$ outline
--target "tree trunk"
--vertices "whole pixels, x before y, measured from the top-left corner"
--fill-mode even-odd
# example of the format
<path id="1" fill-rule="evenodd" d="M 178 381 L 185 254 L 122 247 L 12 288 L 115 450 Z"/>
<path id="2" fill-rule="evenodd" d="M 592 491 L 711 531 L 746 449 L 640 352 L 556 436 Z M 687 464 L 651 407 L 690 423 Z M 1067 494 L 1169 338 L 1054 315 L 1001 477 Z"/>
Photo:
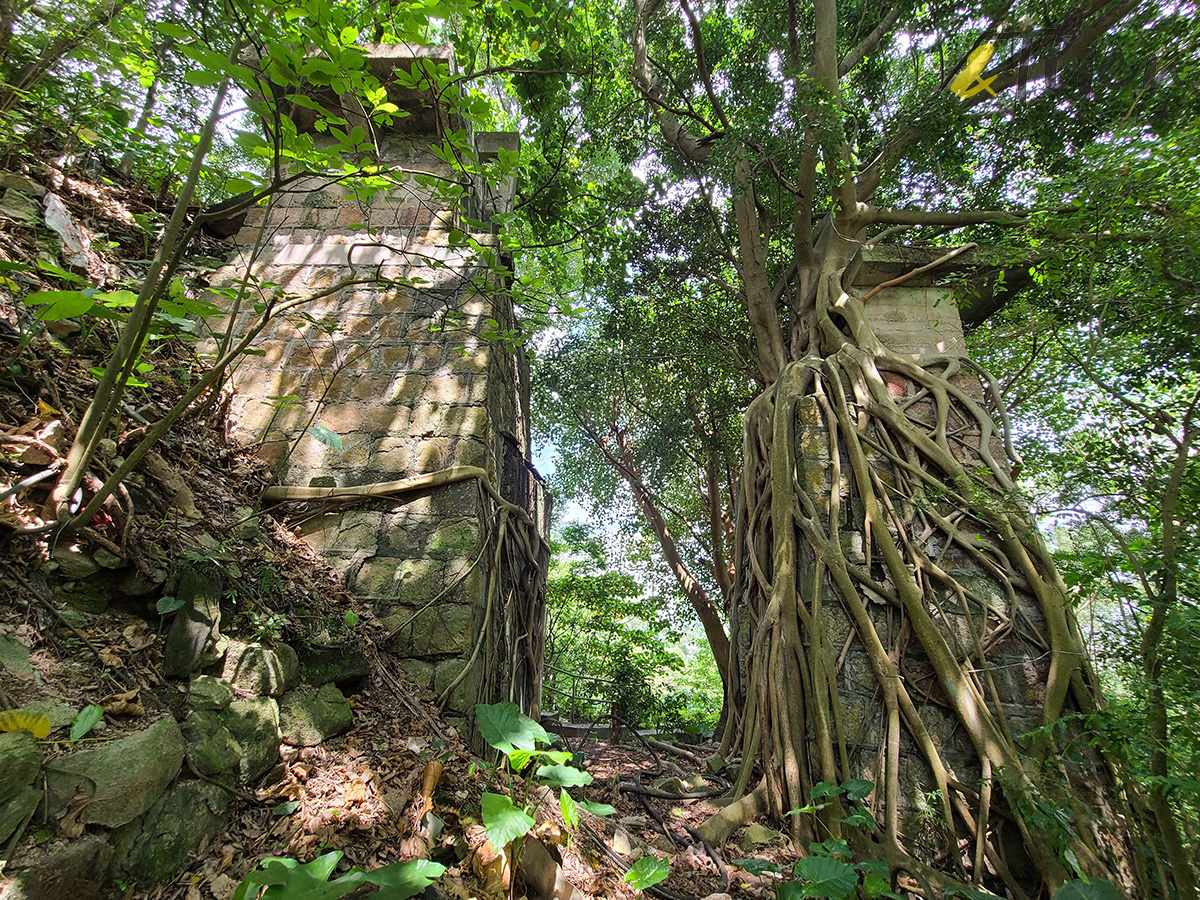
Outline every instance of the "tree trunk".
<path id="1" fill-rule="evenodd" d="M 1107 878 L 1132 897 L 1141 895 L 1118 790 L 1075 714 L 1095 711 L 1098 697 L 1061 581 L 1030 517 L 1013 492 L 1000 433 L 984 407 L 984 389 L 970 364 L 949 355 L 912 360 L 889 352 L 874 336 L 860 300 L 840 290 L 840 278 L 822 278 L 809 354 L 785 367 L 778 381 L 752 404 L 746 417 L 732 647 L 730 708 L 744 713 L 739 719 L 744 789 L 756 760 L 765 772 L 767 805 L 774 816 L 814 804 L 814 785 L 865 779 L 875 784 L 867 803 L 880 829 L 847 827 L 838 803 L 811 815 L 788 815 L 792 836 L 801 842 L 835 836 L 928 884 L 970 882 L 1016 898 L 1046 896 L 1077 874 Z"/>

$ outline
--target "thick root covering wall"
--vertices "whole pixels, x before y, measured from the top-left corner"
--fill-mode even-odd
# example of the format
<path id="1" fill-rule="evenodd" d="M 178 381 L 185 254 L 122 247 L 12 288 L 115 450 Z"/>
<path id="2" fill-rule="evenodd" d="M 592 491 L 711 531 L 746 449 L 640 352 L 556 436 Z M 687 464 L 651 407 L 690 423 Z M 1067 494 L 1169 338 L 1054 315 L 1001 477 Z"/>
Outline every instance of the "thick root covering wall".
<path id="1" fill-rule="evenodd" d="M 739 790 L 757 786 L 772 814 L 785 817 L 800 844 L 837 835 L 891 865 L 894 874 L 940 897 L 946 883 L 971 883 L 1014 898 L 1046 896 L 1077 873 L 1108 878 L 1131 897 L 1143 894 L 1128 840 L 1130 828 L 1114 777 L 1088 739 L 1086 717 L 1100 702 L 1063 584 L 1010 479 L 1011 449 L 984 402 L 992 400 L 986 376 L 955 356 L 909 360 L 882 349 L 859 320 L 858 340 L 787 365 L 777 383 L 748 410 L 738 528 L 740 555 L 732 627 L 735 661 L 726 752 L 743 757 Z M 879 828 L 847 826 L 837 802 L 809 815 L 787 813 L 813 804 L 814 785 L 867 779 L 876 785 L 865 801 Z"/>

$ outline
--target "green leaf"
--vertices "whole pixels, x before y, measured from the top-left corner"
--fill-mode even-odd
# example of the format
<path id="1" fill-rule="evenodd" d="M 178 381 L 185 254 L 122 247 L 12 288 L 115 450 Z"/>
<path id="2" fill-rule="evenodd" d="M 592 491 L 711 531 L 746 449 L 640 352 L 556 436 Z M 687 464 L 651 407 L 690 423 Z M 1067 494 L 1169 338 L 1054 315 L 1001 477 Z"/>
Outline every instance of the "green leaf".
<path id="1" fill-rule="evenodd" d="M 966 900 L 995 900 L 996 896 L 986 891 L 963 885 L 952 885 L 946 889 L 944 896 L 947 900 L 953 900 L 953 898 L 966 898 Z M 1061 895 L 1055 894 L 1055 900 Z"/>
<path id="2" fill-rule="evenodd" d="M 42 321 L 56 321 L 75 317 L 86 313 L 95 305 L 93 298 L 78 291 L 46 291 L 29 294 L 24 301 L 29 305 L 46 305 L 35 317 Z"/>
<path id="3" fill-rule="evenodd" d="M 830 782 L 820 781 L 814 785 L 810 793 L 810 797 L 814 800 L 837 796 L 842 789 Z"/>
<path id="4" fill-rule="evenodd" d="M 373 896 L 378 900 L 406 900 L 424 891 L 427 886 L 438 879 L 445 871 L 445 866 L 429 860 L 415 860 L 407 862 L 394 863 L 366 873 L 364 881 L 378 885 L 382 888 Z"/>
<path id="5" fill-rule="evenodd" d="M 172 596 L 163 596 L 156 602 L 156 611 L 161 615 L 166 615 L 179 609 L 185 604 L 185 600 Z"/>
<path id="6" fill-rule="evenodd" d="M 279 804 L 270 811 L 273 816 L 283 816 L 293 814 L 299 807 L 299 801 L 295 800 L 291 800 Z"/>
<path id="7" fill-rule="evenodd" d="M 508 701 L 496 704 L 478 704 L 476 708 L 477 726 L 482 737 L 491 746 L 507 754 L 516 749 L 535 751 L 537 742 L 549 743 L 549 735 L 539 724 L 528 717 L 521 714 L 516 704 Z"/>
<path id="8" fill-rule="evenodd" d="M 820 898 L 827 900 L 840 900 L 850 894 L 858 883 L 858 873 L 850 866 L 830 858 L 819 856 L 809 856 L 798 861 L 794 869 L 794 874 L 807 882 L 801 887 L 803 897 Z"/>
<path id="9" fill-rule="evenodd" d="M 508 765 L 511 772 L 518 773 L 523 771 L 533 757 L 533 753 L 525 750 L 515 749 L 507 754 Z"/>
<path id="10" fill-rule="evenodd" d="M 215 87 L 221 83 L 225 77 L 223 73 L 202 69 L 191 69 L 184 73 L 184 80 L 190 84 L 202 87 Z"/>
<path id="11" fill-rule="evenodd" d="M 306 432 L 321 443 L 334 449 L 340 453 L 343 449 L 343 442 L 341 437 L 323 425 L 318 424 L 309 427 Z"/>
<path id="12" fill-rule="evenodd" d="M 578 801 L 578 806 L 584 809 L 594 816 L 601 816 L 614 815 L 617 811 L 615 807 L 609 804 L 602 803 L 584 800 Z"/>
<path id="13" fill-rule="evenodd" d="M 1101 878 L 1092 878 L 1087 880 L 1079 879 L 1067 882 L 1061 886 L 1054 895 L 1054 900 L 1120 900 L 1121 893 L 1112 882 Z"/>
<path id="14" fill-rule="evenodd" d="M 342 45 L 347 46 L 353 44 L 357 39 L 359 35 L 359 30 L 352 26 L 346 26 L 341 31 L 339 35 L 339 40 Z"/>
<path id="15" fill-rule="evenodd" d="M 513 840 L 526 834 L 535 824 L 534 820 L 523 811 L 515 807 L 507 796 L 489 793 L 484 793 L 481 800 L 482 816 L 487 835 L 494 848 L 501 849 Z"/>
<path id="16" fill-rule="evenodd" d="M 83 737 L 103 719 L 103 708 L 97 705 L 91 705 L 86 707 L 77 714 L 71 727 L 69 737 L 71 741 L 76 741 Z"/>
<path id="17" fill-rule="evenodd" d="M 626 873 L 623 880 L 636 890 L 643 890 L 666 879 L 669 874 L 669 864 L 666 860 L 651 854 L 647 854 L 635 862 Z"/>
<path id="18" fill-rule="evenodd" d="M 848 844 L 845 840 L 839 839 L 829 839 L 819 842 L 813 842 L 808 846 L 811 854 L 829 857 L 842 857 L 850 860 L 852 855 Z"/>
<path id="19" fill-rule="evenodd" d="M 239 194 L 254 189 L 254 184 L 250 181 L 243 178 L 231 177 L 226 180 L 224 187 L 225 191 L 231 195 Z"/>
<path id="20" fill-rule="evenodd" d="M 560 792 L 560 808 L 564 822 L 569 828 L 574 828 L 578 827 L 580 820 L 579 809 L 577 805 L 564 787 Z"/>
<path id="21" fill-rule="evenodd" d="M 842 788 L 845 792 L 848 799 L 854 801 L 863 799 L 869 795 L 875 788 L 874 782 L 864 779 L 851 779 L 842 784 Z"/>
<path id="22" fill-rule="evenodd" d="M 589 784 L 594 780 L 592 775 L 569 766 L 563 765 L 555 765 L 551 766 L 543 765 L 536 770 L 536 776 L 552 786 L 557 787 L 581 786 Z"/>
<path id="23" fill-rule="evenodd" d="M 169 22 L 159 22 L 154 25 L 155 29 L 162 34 L 180 40 L 187 40 L 191 38 L 191 33 L 181 26 L 177 24 Z"/>

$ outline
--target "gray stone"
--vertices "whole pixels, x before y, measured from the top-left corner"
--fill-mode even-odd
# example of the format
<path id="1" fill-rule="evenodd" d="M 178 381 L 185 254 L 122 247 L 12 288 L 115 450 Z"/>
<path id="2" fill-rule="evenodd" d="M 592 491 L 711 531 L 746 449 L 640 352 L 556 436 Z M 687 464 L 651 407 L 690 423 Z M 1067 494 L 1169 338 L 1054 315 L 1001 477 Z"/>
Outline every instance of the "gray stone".
<path id="1" fill-rule="evenodd" d="M 30 225 L 36 225 L 40 220 L 40 210 L 37 202 L 24 192 L 8 188 L 0 199 L 0 214 L 10 219 Z"/>
<path id="2" fill-rule="evenodd" d="M 36 809 L 42 799 L 43 793 L 41 789 L 34 787 L 29 787 L 10 799 L 0 803 L 0 845 L 7 841 L 12 834 L 22 825 L 28 815 Z"/>
<path id="3" fill-rule="evenodd" d="M 289 663 L 293 663 L 290 673 L 276 651 L 263 645 L 229 641 L 225 655 L 222 673 L 222 678 L 239 690 L 262 696 L 279 697 L 289 688 L 289 674 L 293 684 L 299 678 L 299 663 L 290 647 Z"/>
<path id="4" fill-rule="evenodd" d="M 0 801 L 6 801 L 33 784 L 41 769 L 41 754 L 36 740 L 31 733 L 25 730 L 0 733 Z"/>
<path id="5" fill-rule="evenodd" d="M 193 780 L 181 783 L 153 806 L 142 818 L 115 833 L 112 840 L 116 852 L 114 874 L 129 880 L 136 880 L 142 885 L 154 885 L 167 881 L 180 869 L 205 841 L 224 831 L 229 821 L 230 795 L 218 785 Z"/>
<path id="6" fill-rule="evenodd" d="M 12 880 L 0 894 L 5 900 L 91 900 L 98 897 L 109 873 L 113 851 L 107 842 L 96 836 L 86 835 L 76 840 L 49 848 L 38 848 L 32 857 L 18 860 L 7 874 L 12 876 Z"/>
<path id="7" fill-rule="evenodd" d="M 62 542 L 55 547 L 51 554 L 51 558 L 57 565 L 59 575 L 68 580 L 78 580 L 86 578 L 99 571 L 100 567 L 91 554 L 86 551 Z"/>
<path id="8" fill-rule="evenodd" d="M 80 791 L 90 797 L 80 816 L 84 823 L 115 827 L 126 824 L 149 809 L 179 772 L 184 757 L 185 745 L 181 730 L 173 718 L 167 717 L 157 721 L 142 731 L 94 750 L 79 752 L 55 761 L 47 776 L 52 792 L 59 796 Z"/>
<path id="9" fill-rule="evenodd" d="M 284 742 L 294 746 L 313 746 L 348 729 L 352 723 L 353 714 L 349 703 L 335 685 L 327 684 L 314 691 L 293 691 L 285 695 L 280 702 L 280 726 Z"/>
<path id="10" fill-rule="evenodd" d="M 363 652 L 351 647 L 321 647 L 303 646 L 300 652 L 300 669 L 302 682 L 315 686 L 332 683 L 340 686 L 367 677 L 370 673 L 370 663 Z"/>
<path id="11" fill-rule="evenodd" d="M 273 648 L 279 660 L 283 674 L 284 692 L 300 687 L 301 679 L 301 674 L 299 657 L 297 651 L 290 645 L 283 643 L 277 643 Z"/>
<path id="12" fill-rule="evenodd" d="M 13 638 L 0 637 L 0 666 L 15 676 L 25 681 L 34 677 L 30 661 L 30 652 L 28 647 L 23 643 Z"/>
<path id="13" fill-rule="evenodd" d="M 189 738 L 186 752 L 190 764 L 199 774 L 214 777 L 236 772 L 243 755 L 242 747 L 223 722 L 219 712 L 204 710 L 194 710 L 187 719 Z"/>
<path id="14" fill-rule="evenodd" d="M 434 680 L 435 670 L 435 665 L 423 659 L 400 659 L 401 665 L 417 685 L 427 690 L 431 689 Z"/>
<path id="15" fill-rule="evenodd" d="M 473 612 L 469 605 L 453 603 L 441 603 L 420 611 L 411 623 L 404 625 L 414 615 L 402 607 L 397 609 L 396 614 L 384 618 L 383 624 L 389 631 L 400 628 L 391 643 L 391 649 L 398 655 L 405 657 L 424 657 L 454 655 L 461 654 L 470 648 Z"/>
<path id="16" fill-rule="evenodd" d="M 16 173 L 6 172 L 0 175 L 0 187 L 22 193 L 32 197 L 41 198 L 48 192 L 47 188 L 27 177 Z"/>
<path id="17" fill-rule="evenodd" d="M 167 572 L 160 568 L 151 569 L 151 574 L 147 575 L 134 565 L 126 572 L 118 583 L 118 589 L 125 595 L 135 597 L 142 597 L 160 588 L 167 578 Z"/>
<path id="18" fill-rule="evenodd" d="M 740 843 L 745 849 L 774 843 L 780 838 L 780 833 L 760 824 L 754 823 L 747 827 L 742 835 Z"/>
<path id="19" fill-rule="evenodd" d="M 76 713 L 67 703 L 54 699 L 44 699 L 27 704 L 26 709 L 45 714 L 50 720 L 52 731 L 71 725 L 75 719 Z"/>
<path id="20" fill-rule="evenodd" d="M 221 715 L 222 722 L 240 747 L 239 778 L 244 783 L 252 782 L 268 771 L 278 761 L 280 744 L 279 707 L 275 700 L 268 698 L 250 698 L 233 701 Z"/>
<path id="21" fill-rule="evenodd" d="M 225 709 L 235 697 L 234 689 L 230 684 L 219 678 L 203 675 L 197 675 L 192 677 L 190 684 L 188 698 L 188 705 L 192 710 L 209 711 L 219 711 Z"/>
<path id="22" fill-rule="evenodd" d="M 675 795 L 681 795 L 688 792 L 688 788 L 679 777 L 671 776 L 666 776 L 654 782 L 654 789 L 660 792 Z"/>
<path id="23" fill-rule="evenodd" d="M 187 675 L 220 659 L 220 585 L 215 579 L 190 569 L 184 570 L 177 595 L 185 604 L 177 613 L 165 642 L 163 652 L 163 670 L 166 675 L 176 677 Z"/>

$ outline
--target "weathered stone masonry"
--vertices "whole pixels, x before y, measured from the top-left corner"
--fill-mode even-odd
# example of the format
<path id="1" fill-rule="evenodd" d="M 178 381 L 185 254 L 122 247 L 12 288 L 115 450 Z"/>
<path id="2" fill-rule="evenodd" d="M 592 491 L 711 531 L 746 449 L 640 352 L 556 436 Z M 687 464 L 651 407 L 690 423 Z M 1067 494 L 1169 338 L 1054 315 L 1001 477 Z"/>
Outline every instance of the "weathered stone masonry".
<path id="1" fill-rule="evenodd" d="M 316 295 L 352 277 L 404 280 L 405 285 L 356 284 L 301 306 L 297 314 L 269 326 L 257 344 L 263 355 L 245 358 L 233 374 L 233 437 L 256 445 L 276 467 L 279 485 L 306 487 L 369 485 L 462 466 L 483 468 L 504 498 L 527 510 L 545 533 L 549 503 L 530 464 L 528 364 L 521 350 L 491 337 L 516 325 L 502 279 L 466 251 L 449 246 L 449 231 L 461 226 L 461 212 L 485 220 L 508 204 L 512 185 L 490 189 L 475 178 L 467 210 L 443 209 L 416 177 L 462 178 L 430 150 L 446 126 L 462 127 L 419 93 L 389 85 L 389 99 L 412 114 L 390 129 L 375 128 L 381 165 L 404 170 L 387 189 L 359 200 L 351 183 L 313 176 L 293 184 L 238 234 L 238 250 L 214 280 L 214 288 L 234 289 L 248 271 L 259 283 L 243 301 L 243 310 L 280 289 L 291 295 Z M 353 594 L 372 603 L 393 636 L 391 646 L 418 683 L 441 694 L 457 678 L 480 638 L 494 558 L 492 503 L 475 478 L 431 490 L 376 499 L 349 507 L 311 507 L 301 532 L 307 541 L 342 574 Z M 512 698 L 536 715 L 539 695 L 545 574 L 505 570 L 502 582 L 504 607 L 491 609 L 494 627 L 473 670 L 448 696 L 449 708 L 467 713 L 475 702 Z M 447 61 L 446 48 L 369 47 L 368 64 L 385 85 L 395 66 L 411 67 L 416 57 Z M 470 136 L 481 160 L 518 145 L 515 134 L 486 133 Z M 529 633 L 499 640 L 515 611 Z M 477 234 L 478 241 L 502 259 L 494 235 Z M 257 317 L 247 311 L 233 330 L 241 334 Z"/>

